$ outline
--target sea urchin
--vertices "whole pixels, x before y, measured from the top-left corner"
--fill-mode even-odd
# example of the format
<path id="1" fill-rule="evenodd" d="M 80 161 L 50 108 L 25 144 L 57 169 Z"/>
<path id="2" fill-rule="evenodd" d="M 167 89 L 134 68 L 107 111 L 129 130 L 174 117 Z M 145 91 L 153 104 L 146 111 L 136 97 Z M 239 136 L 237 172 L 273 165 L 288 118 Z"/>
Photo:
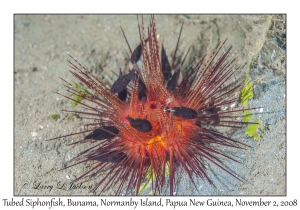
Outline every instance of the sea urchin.
<path id="1" fill-rule="evenodd" d="M 161 194 L 163 187 L 168 183 L 170 188 L 170 195 L 173 195 L 178 170 L 184 170 L 194 184 L 194 176 L 202 178 L 213 184 L 206 172 L 206 161 L 211 162 L 233 176 L 240 180 L 237 176 L 225 168 L 220 161 L 221 156 L 233 160 L 231 157 L 211 147 L 212 144 L 226 147 L 243 148 L 248 146 L 227 137 L 209 128 L 213 126 L 238 127 L 244 123 L 233 119 L 235 113 L 242 113 L 243 109 L 222 111 L 220 107 L 230 105 L 240 99 L 232 94 L 242 86 L 238 84 L 223 88 L 224 84 L 239 69 L 233 67 L 234 60 L 227 61 L 231 46 L 223 54 L 219 53 L 225 42 L 218 44 L 210 57 L 201 59 L 195 66 L 185 74 L 182 70 L 185 59 L 176 66 L 174 62 L 178 43 L 172 61 L 169 62 L 164 46 L 159 46 L 156 31 L 154 16 L 151 16 L 149 25 L 145 31 L 144 23 L 138 25 L 140 37 L 140 44 L 133 52 L 130 48 L 132 68 L 127 74 L 120 70 L 120 75 L 111 88 L 107 88 L 102 82 L 72 57 L 70 62 L 71 72 L 86 88 L 76 88 L 64 80 L 70 92 L 84 100 L 76 100 L 66 96 L 65 97 L 78 103 L 86 109 L 82 111 L 71 111 L 83 116 L 89 116 L 92 122 L 88 125 L 85 131 L 64 136 L 87 133 L 85 138 L 74 143 L 81 143 L 92 144 L 90 148 L 80 153 L 73 159 L 75 163 L 67 167 L 90 161 L 94 164 L 92 168 L 75 180 L 81 179 L 89 174 L 95 174 L 107 168 L 107 175 L 103 177 L 93 189 L 94 192 L 99 188 L 101 193 L 112 186 L 116 187 L 116 194 L 123 192 L 130 193 L 133 189 L 136 195 L 140 192 L 142 184 L 146 178 L 152 182 L 152 190 L 154 194 Z M 136 63 L 141 60 L 142 66 Z"/>

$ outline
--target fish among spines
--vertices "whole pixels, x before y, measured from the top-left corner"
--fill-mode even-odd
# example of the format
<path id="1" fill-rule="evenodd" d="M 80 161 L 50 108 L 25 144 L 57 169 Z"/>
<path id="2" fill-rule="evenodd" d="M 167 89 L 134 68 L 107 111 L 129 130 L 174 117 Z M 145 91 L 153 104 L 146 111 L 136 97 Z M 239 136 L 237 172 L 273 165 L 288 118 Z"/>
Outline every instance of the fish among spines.
<path id="1" fill-rule="evenodd" d="M 152 126 L 150 122 L 146 119 L 142 119 L 138 118 L 135 119 L 128 116 L 126 119 L 127 119 L 132 127 L 137 130 L 141 132 L 150 132 L 152 130 Z"/>
<path id="2" fill-rule="evenodd" d="M 84 138 L 85 139 L 101 140 L 108 139 L 113 137 L 120 132 L 119 131 L 115 126 L 104 126 L 101 128 L 99 128 L 95 130 Z"/>
<path id="3" fill-rule="evenodd" d="M 112 93 L 119 93 L 125 89 L 130 82 L 134 77 L 135 73 L 135 70 L 131 70 L 130 72 L 126 74 L 119 77 L 114 83 L 111 88 Z"/>
<path id="4" fill-rule="evenodd" d="M 162 71 L 164 78 L 166 81 L 170 80 L 172 74 L 171 73 L 171 66 L 169 62 L 168 58 L 166 54 L 166 52 L 163 45 L 162 46 L 161 55 Z"/>

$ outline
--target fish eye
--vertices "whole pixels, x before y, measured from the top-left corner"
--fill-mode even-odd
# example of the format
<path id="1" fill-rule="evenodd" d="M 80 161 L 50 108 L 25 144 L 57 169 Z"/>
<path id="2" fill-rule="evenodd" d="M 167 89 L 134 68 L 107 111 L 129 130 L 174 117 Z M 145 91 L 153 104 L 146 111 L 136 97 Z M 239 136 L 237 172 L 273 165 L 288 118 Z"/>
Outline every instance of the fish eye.
<path id="1" fill-rule="evenodd" d="M 122 90 L 120 86 L 121 85 L 116 85 L 113 89 L 114 93 L 118 93 L 119 92 Z"/>

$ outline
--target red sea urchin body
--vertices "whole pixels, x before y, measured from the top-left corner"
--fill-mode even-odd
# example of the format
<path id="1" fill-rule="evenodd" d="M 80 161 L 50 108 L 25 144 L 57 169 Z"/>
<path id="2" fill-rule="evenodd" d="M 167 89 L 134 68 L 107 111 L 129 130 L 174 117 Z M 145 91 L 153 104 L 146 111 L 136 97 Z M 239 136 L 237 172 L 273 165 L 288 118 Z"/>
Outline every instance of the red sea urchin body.
<path id="1" fill-rule="evenodd" d="M 243 110 L 227 111 L 221 111 L 216 108 L 236 102 L 238 98 L 231 97 L 232 93 L 238 89 L 239 85 L 232 86 L 228 89 L 222 89 L 222 85 L 233 75 L 236 70 L 232 65 L 234 61 L 227 61 L 231 46 L 218 58 L 217 57 L 224 43 L 219 43 L 209 58 L 200 60 L 198 64 L 185 75 L 180 83 L 178 78 L 183 62 L 178 67 L 174 68 L 174 62 L 170 65 L 164 50 L 160 51 L 156 33 L 154 17 L 152 16 L 146 31 L 143 25 L 139 26 L 141 43 L 132 54 L 131 59 L 134 68 L 127 74 L 121 75 L 112 88 L 108 88 L 73 58 L 74 62 L 69 61 L 72 70 L 71 72 L 89 91 L 75 89 L 70 87 L 72 93 L 86 99 L 78 103 L 87 109 L 76 113 L 91 116 L 97 123 L 89 124 L 85 139 L 79 142 L 94 143 L 91 148 L 80 153 L 75 159 L 79 163 L 93 161 L 95 166 L 76 180 L 80 179 L 91 173 L 97 173 L 104 169 L 108 169 L 107 175 L 99 181 L 93 190 L 101 189 L 100 193 L 113 186 L 117 183 L 117 194 L 124 190 L 128 193 L 133 189 L 138 193 L 145 178 L 149 176 L 152 183 L 152 189 L 155 194 L 160 194 L 166 183 L 166 171 L 169 170 L 169 177 L 170 195 L 173 194 L 176 176 L 179 169 L 183 169 L 194 183 L 193 176 L 195 175 L 212 183 L 206 172 L 205 161 L 210 161 L 227 172 L 239 179 L 221 165 L 218 156 L 233 159 L 209 146 L 215 144 L 230 147 L 241 148 L 245 145 L 207 128 L 206 125 L 234 127 L 242 123 L 231 119 L 230 115 Z M 138 53 L 141 53 L 143 67 L 137 66 Z M 126 95 L 121 97 L 117 94 L 126 89 Z M 171 80 L 173 85 L 171 89 L 167 87 Z M 175 70 L 172 76 L 170 69 Z"/>

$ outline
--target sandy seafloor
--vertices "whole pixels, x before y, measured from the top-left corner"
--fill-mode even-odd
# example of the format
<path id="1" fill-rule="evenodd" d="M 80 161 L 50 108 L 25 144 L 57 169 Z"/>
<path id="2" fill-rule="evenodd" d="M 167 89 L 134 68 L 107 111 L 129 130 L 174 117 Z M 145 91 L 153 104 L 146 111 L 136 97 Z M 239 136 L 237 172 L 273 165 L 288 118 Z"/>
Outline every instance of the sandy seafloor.
<path id="1" fill-rule="evenodd" d="M 14 195 L 94 195 L 83 187 L 76 189 L 59 189 L 58 185 L 70 186 L 70 182 L 90 168 L 88 163 L 60 171 L 67 161 L 89 145 L 67 146 L 72 141 L 80 138 L 73 137 L 52 141 L 44 140 L 78 131 L 83 130 L 83 119 L 73 118 L 60 110 L 65 109 L 72 109 L 70 101 L 53 92 L 66 93 L 60 77 L 70 82 L 75 81 L 70 73 L 67 61 L 69 53 L 76 58 L 86 67 L 94 72 L 97 77 L 111 85 L 117 78 L 111 71 L 118 72 L 119 67 L 125 67 L 128 48 L 120 30 L 122 25 L 132 49 L 139 43 L 139 39 L 136 16 L 132 15 L 15 15 L 14 24 L 15 63 L 14 74 L 14 130 Z M 179 54 L 185 53 L 192 44 L 194 49 L 190 57 L 199 59 L 206 53 L 210 53 L 217 42 L 228 38 L 226 46 L 233 45 L 230 58 L 238 57 L 236 65 L 248 64 L 233 79 L 238 80 L 245 77 L 247 70 L 253 85 L 254 98 L 248 102 L 251 107 L 264 107 L 264 112 L 256 111 L 255 119 L 260 119 L 266 127 L 264 134 L 258 142 L 246 136 L 245 129 L 226 129 L 220 130 L 229 136 L 253 147 L 245 150 L 221 149 L 242 163 L 238 163 L 224 159 L 224 164 L 241 177 L 244 181 L 240 182 L 223 171 L 208 163 L 208 174 L 215 184 L 215 188 L 202 179 L 196 179 L 196 189 L 186 174 L 180 174 L 175 188 L 175 195 L 286 195 L 286 66 L 285 43 L 285 16 L 251 15 L 155 15 L 157 31 L 163 41 L 170 59 L 175 48 L 181 23 L 185 22 L 179 47 Z M 80 181 L 83 186 L 95 185 L 104 172 L 97 177 Z M 114 195 L 116 189 L 112 188 L 102 195 Z M 53 114 L 60 114 L 61 118 L 56 121 L 49 117 Z M 162 194 L 169 194 L 168 185 Z M 144 16 L 146 23 L 149 16 Z"/>

